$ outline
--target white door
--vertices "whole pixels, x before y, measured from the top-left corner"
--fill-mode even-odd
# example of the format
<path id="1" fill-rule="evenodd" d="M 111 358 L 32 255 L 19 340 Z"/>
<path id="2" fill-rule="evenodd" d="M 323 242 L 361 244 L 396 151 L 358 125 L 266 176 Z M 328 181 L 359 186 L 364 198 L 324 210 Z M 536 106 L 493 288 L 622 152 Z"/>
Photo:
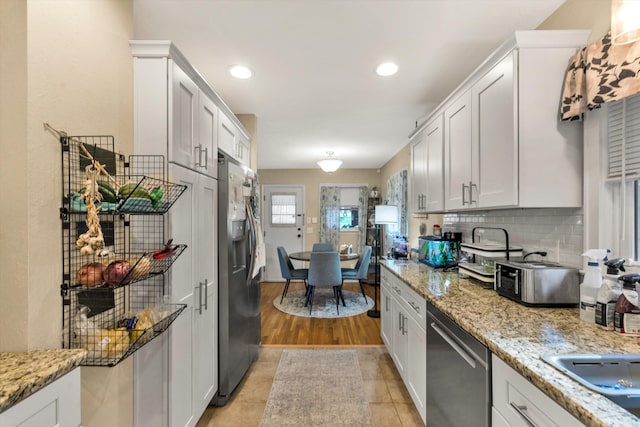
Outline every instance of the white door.
<path id="1" fill-rule="evenodd" d="M 304 247 L 304 197 L 304 186 L 292 186 L 264 185 L 264 199 L 262 217 L 266 255 L 266 263 L 264 281 L 277 281 L 282 280 L 277 253 L 277 247 L 282 246 L 286 249 L 287 253 L 302 251 Z"/>

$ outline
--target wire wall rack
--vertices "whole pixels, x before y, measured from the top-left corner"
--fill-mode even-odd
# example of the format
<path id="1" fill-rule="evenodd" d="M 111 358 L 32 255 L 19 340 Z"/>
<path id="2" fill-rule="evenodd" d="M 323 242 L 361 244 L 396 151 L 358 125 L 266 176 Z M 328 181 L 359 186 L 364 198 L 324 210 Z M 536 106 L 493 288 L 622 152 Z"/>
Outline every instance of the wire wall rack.
<path id="1" fill-rule="evenodd" d="M 114 152 L 114 136 L 61 136 L 62 156 L 62 205 L 61 209 L 63 266 L 61 290 L 63 313 L 62 348 L 85 348 L 89 353 L 83 364 L 89 366 L 115 366 L 168 328 L 187 305 L 173 304 L 168 300 L 165 274 L 187 246 L 175 243 L 165 235 L 165 215 L 187 187 L 165 181 L 166 162 L 163 156 L 125 156 Z"/>

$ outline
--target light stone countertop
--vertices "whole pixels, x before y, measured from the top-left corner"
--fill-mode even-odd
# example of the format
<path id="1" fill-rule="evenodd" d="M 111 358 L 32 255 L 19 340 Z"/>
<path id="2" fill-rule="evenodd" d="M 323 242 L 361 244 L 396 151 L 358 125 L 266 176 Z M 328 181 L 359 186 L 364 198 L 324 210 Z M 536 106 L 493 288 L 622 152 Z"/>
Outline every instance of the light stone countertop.
<path id="1" fill-rule="evenodd" d="M 540 359 L 540 355 L 561 353 L 640 354 L 640 337 L 624 336 L 581 321 L 578 308 L 553 308 L 527 307 L 500 296 L 493 289 L 488 289 L 474 282 L 458 277 L 457 273 L 445 273 L 414 261 L 383 260 L 381 265 L 408 284 L 431 303 L 486 346 L 495 354 L 587 426 L 603 426 L 620 427 L 640 426 L 640 419 L 603 396 L 593 392 Z"/>
<path id="2" fill-rule="evenodd" d="M 0 412 L 4 411 L 61 377 L 75 368 L 85 359 L 87 351 L 83 349 L 52 349 L 50 350 L 38 350 L 26 352 L 0 352 Z"/>

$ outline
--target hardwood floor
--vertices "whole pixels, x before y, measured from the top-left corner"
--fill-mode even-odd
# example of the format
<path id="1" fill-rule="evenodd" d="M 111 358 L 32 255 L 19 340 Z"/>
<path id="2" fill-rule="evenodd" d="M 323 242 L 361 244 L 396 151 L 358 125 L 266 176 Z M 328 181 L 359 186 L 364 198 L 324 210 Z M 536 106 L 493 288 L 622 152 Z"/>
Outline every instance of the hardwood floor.
<path id="1" fill-rule="evenodd" d="M 261 292 L 262 342 L 263 346 L 314 346 L 323 345 L 355 346 L 384 345 L 380 336 L 380 318 L 370 318 L 366 313 L 356 316 L 332 319 L 307 318 L 290 315 L 277 310 L 273 305 L 274 298 L 281 296 L 284 282 L 261 282 Z M 351 281 L 343 284 L 343 289 L 360 292 L 359 284 Z M 292 282 L 288 291 L 304 289 L 304 285 L 300 282 Z M 372 286 L 365 285 L 365 293 L 373 299 L 374 291 Z"/>

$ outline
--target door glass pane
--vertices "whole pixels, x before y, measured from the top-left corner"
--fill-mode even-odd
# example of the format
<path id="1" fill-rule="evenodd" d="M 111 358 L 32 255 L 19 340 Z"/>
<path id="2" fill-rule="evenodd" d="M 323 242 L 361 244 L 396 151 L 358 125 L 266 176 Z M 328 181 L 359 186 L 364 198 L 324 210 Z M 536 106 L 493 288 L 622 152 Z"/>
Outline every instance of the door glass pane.
<path id="1" fill-rule="evenodd" d="M 296 199 L 295 194 L 278 194 L 272 193 L 271 198 L 271 225 L 295 225 L 296 221 Z"/>

